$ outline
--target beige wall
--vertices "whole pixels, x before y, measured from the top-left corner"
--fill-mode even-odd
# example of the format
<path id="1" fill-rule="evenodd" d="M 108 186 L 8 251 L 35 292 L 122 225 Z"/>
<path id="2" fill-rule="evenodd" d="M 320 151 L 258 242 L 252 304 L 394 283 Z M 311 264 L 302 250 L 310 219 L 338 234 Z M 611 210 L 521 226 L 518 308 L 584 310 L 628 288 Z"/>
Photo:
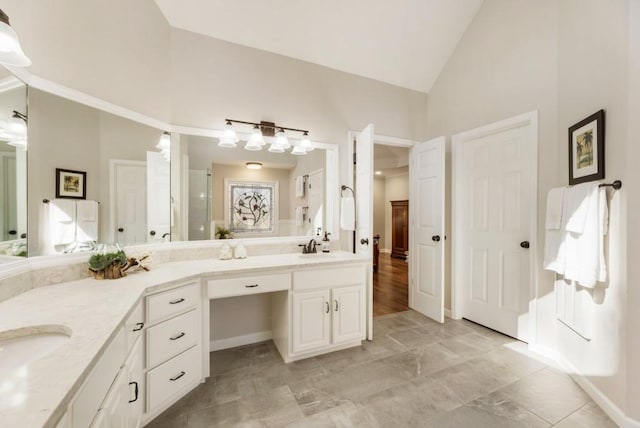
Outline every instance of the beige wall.
<path id="1" fill-rule="evenodd" d="M 3 2 L 2 8 L 10 17 L 12 26 L 18 34 L 23 48 L 33 62 L 28 71 L 41 77 L 165 121 L 171 119 L 170 90 L 170 30 L 166 20 L 152 0 L 129 1 L 123 0 L 100 1 L 96 0 L 77 1 L 69 0 L 42 1 L 32 0 L 8 0 Z"/>
<path id="2" fill-rule="evenodd" d="M 385 249 L 392 250 L 392 212 L 391 201 L 409 200 L 409 188 L 408 175 L 406 174 L 390 177 L 386 177 L 385 182 L 385 234 L 386 240 Z"/>
<path id="3" fill-rule="evenodd" d="M 486 0 L 429 94 L 428 109 L 428 133 L 430 137 L 453 134 L 533 110 L 539 112 L 538 189 L 538 246 L 535 250 L 538 260 L 542 260 L 544 237 L 544 218 L 546 194 L 551 187 L 566 185 L 568 181 L 567 128 L 600 108 L 606 109 L 606 132 L 607 180 L 625 179 L 628 148 L 634 144 L 628 138 L 628 50 L 628 1 L 569 0 L 565 1 Z M 624 297 L 627 292 L 624 254 L 626 249 L 625 189 L 613 197 L 611 205 L 610 281 L 600 300 L 594 297 L 594 338 L 588 343 L 556 320 L 553 275 L 537 266 L 537 344 L 560 353 L 623 411 L 634 412 L 627 404 L 632 397 L 637 404 L 640 394 L 624 398 L 627 390 L 624 330 L 626 322 Z M 594 23 L 584 32 L 584 22 Z M 628 303 L 636 308 L 640 300 Z M 589 67 L 580 67 L 586 59 Z"/>

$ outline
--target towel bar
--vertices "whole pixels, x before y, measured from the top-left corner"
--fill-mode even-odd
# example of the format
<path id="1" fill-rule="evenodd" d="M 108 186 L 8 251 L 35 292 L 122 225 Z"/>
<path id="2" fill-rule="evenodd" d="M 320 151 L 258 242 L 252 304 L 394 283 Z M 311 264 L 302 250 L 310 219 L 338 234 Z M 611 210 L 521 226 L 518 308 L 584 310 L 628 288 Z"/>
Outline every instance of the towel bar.
<path id="1" fill-rule="evenodd" d="M 599 185 L 599 187 L 611 187 L 615 190 L 619 190 L 622 186 L 622 182 L 620 180 L 616 180 L 612 183 L 604 183 Z"/>

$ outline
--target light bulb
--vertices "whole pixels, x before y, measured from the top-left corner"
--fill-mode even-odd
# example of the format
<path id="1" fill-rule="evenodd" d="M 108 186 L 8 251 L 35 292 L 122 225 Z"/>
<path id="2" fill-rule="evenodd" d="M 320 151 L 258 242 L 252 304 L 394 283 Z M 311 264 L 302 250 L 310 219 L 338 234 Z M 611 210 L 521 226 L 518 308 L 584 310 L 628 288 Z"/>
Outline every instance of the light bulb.
<path id="1" fill-rule="evenodd" d="M 273 143 L 272 143 L 269 148 L 268 151 L 274 153 L 283 153 L 285 152 L 284 148 L 277 143 L 277 141 Z"/>
<path id="2" fill-rule="evenodd" d="M 300 143 L 300 146 L 307 152 L 313 151 L 314 150 L 313 145 L 308 135 L 309 134 L 305 132 L 302 139 Z"/>
<path id="3" fill-rule="evenodd" d="M 158 143 L 156 146 L 157 149 L 162 149 L 171 147 L 170 146 L 170 135 L 168 132 L 164 132 L 160 138 Z"/>
<path id="4" fill-rule="evenodd" d="M 218 146 L 228 148 L 233 148 L 237 146 L 239 139 L 236 133 L 233 129 L 231 122 L 227 121 L 225 128 L 223 132 L 223 136 L 220 139 Z"/>
<path id="5" fill-rule="evenodd" d="M 291 146 L 289 142 L 287 137 L 282 128 L 280 128 L 278 132 L 275 134 L 276 142 L 281 148 L 285 149 L 289 149 Z"/>
<path id="6" fill-rule="evenodd" d="M 306 155 L 307 153 L 304 149 L 304 148 L 299 145 L 295 145 L 297 146 L 294 146 L 292 151 L 291 154 L 294 155 Z"/>
<path id="7" fill-rule="evenodd" d="M 21 48 L 17 34 L 8 24 L 8 17 L 0 9 L 0 14 L 6 17 L 6 22 L 0 21 L 0 63 L 10 65 L 21 67 L 27 67 L 31 65 L 31 61 L 24 53 Z"/>

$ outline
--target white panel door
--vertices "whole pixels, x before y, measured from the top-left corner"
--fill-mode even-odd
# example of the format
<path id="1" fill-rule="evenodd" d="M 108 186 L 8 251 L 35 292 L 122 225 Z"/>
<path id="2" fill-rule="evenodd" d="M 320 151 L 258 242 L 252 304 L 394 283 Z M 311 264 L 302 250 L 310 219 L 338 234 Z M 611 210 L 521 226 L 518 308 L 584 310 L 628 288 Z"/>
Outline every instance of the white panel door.
<path id="1" fill-rule="evenodd" d="M 372 259 L 373 250 L 373 160 L 374 124 L 369 124 L 357 137 L 355 143 L 356 160 L 355 173 L 356 230 L 356 241 L 355 245 L 357 253 Z M 369 262 L 366 277 L 367 328 L 367 336 L 368 340 L 373 340 L 373 270 L 372 263 Z"/>
<path id="2" fill-rule="evenodd" d="M 364 339 L 366 319 L 365 318 L 365 304 L 364 288 L 360 285 L 348 287 L 336 288 L 332 290 L 332 343 L 337 344 L 350 341 Z"/>
<path id="3" fill-rule="evenodd" d="M 445 246 L 445 138 L 439 137 L 432 140 L 416 144 L 411 150 L 410 161 L 410 221 L 411 233 L 409 257 L 409 307 L 439 322 L 444 322 L 444 280 Z"/>
<path id="4" fill-rule="evenodd" d="M 147 238 L 147 242 L 162 242 L 169 241 L 171 221 L 170 172 L 170 167 L 169 162 L 164 159 L 161 153 L 147 151 L 147 227 L 148 231 Z"/>
<path id="5" fill-rule="evenodd" d="M 330 322 L 331 324 L 330 289 L 308 292 L 293 293 L 293 353 L 309 351 L 329 345 L 331 339 Z"/>
<path id="6" fill-rule="evenodd" d="M 116 230 L 114 231 L 115 241 L 123 244 L 133 244 L 146 242 L 147 223 L 147 208 L 146 200 L 147 198 L 146 185 L 147 177 L 146 166 L 143 162 L 139 165 L 129 164 L 114 164 L 115 182 L 115 189 L 114 194 L 116 198 L 114 210 L 116 217 L 113 224 Z"/>
<path id="7" fill-rule="evenodd" d="M 460 142 L 456 150 L 456 227 L 460 248 L 456 250 L 456 274 L 459 278 L 456 283 L 461 287 L 461 315 L 473 321 L 524 341 L 529 341 L 529 302 L 531 281 L 532 255 L 529 246 L 535 227 L 535 205 L 532 206 L 535 172 L 533 167 L 537 154 L 530 124 L 496 132 L 485 132 L 476 138 L 470 138 Z"/>

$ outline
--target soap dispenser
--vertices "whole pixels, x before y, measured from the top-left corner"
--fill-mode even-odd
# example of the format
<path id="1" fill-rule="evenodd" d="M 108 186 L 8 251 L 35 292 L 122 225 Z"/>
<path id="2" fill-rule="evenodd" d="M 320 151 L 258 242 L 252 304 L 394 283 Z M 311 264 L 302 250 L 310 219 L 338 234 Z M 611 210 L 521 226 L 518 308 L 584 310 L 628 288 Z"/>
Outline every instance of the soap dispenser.
<path id="1" fill-rule="evenodd" d="M 330 235 L 330 233 L 325 231 L 324 236 L 322 240 L 322 246 L 321 244 L 322 252 L 325 253 L 329 253 L 330 251 L 330 241 L 328 235 Z"/>

